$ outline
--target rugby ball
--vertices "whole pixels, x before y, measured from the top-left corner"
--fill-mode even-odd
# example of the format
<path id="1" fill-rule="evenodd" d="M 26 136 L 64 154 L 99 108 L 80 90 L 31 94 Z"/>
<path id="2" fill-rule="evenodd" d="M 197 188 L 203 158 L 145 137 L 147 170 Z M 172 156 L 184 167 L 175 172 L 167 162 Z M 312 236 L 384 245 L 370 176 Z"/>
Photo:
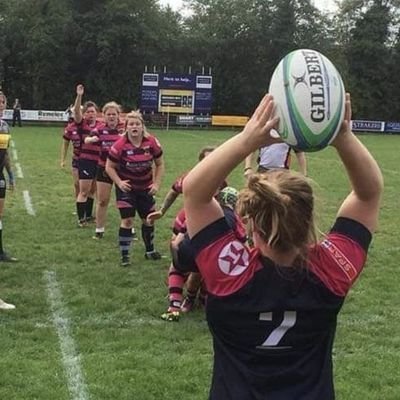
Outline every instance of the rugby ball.
<path id="1" fill-rule="evenodd" d="M 273 95 L 277 114 L 280 118 L 278 132 L 284 142 L 298 150 L 310 152 L 322 149 L 331 143 L 339 131 L 344 117 L 345 105 L 345 91 L 341 76 L 330 60 L 317 51 L 308 49 L 298 49 L 285 56 L 279 63 L 274 72 L 270 82 L 269 93 Z"/>

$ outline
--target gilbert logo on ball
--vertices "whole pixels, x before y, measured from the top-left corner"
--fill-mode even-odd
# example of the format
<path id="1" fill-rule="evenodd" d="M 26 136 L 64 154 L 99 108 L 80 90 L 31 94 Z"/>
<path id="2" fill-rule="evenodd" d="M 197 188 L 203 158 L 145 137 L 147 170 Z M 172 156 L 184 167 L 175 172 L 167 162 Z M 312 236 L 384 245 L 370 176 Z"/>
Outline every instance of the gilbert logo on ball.
<path id="1" fill-rule="evenodd" d="M 333 64 L 323 55 L 316 51 L 308 49 L 298 49 L 285 56 L 276 67 L 270 82 L 269 91 L 273 96 L 277 107 L 276 111 L 280 118 L 278 133 L 285 142 L 296 149 L 310 152 L 322 149 L 332 142 L 339 130 L 344 117 L 345 101 L 345 92 L 343 83 L 340 75 Z"/>

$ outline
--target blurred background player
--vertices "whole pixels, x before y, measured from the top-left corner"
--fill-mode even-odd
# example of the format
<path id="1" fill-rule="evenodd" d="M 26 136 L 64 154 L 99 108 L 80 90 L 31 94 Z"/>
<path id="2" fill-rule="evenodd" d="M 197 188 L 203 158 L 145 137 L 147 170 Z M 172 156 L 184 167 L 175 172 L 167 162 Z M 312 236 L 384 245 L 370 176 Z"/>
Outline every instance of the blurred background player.
<path id="1" fill-rule="evenodd" d="M 13 262 L 17 261 L 17 259 L 4 252 L 2 240 L 2 235 L 3 231 L 2 226 L 2 217 L 4 206 L 6 190 L 6 183 L 3 171 L 10 139 L 10 134 L 8 125 L 2 118 L 3 112 L 6 108 L 7 104 L 7 100 L 5 94 L 0 91 L 0 262 Z M 7 303 L 0 298 L 0 309 L 5 310 L 10 310 L 15 308 L 14 304 Z"/>
<path id="2" fill-rule="evenodd" d="M 129 252 L 133 237 L 132 229 L 134 216 L 137 212 L 142 221 L 141 231 L 145 249 L 145 258 L 151 260 L 157 260 L 161 258 L 161 254 L 154 249 L 154 223 L 146 221 L 147 216 L 154 211 L 155 202 L 154 196 L 159 190 L 164 170 L 163 150 L 157 138 L 147 132 L 141 113 L 137 111 L 132 111 L 125 116 L 125 132 L 119 140 L 114 143 L 109 152 L 105 170 L 116 186 L 116 199 L 121 218 L 119 233 L 119 241 L 121 256 L 121 267 L 130 265 Z"/>
<path id="3" fill-rule="evenodd" d="M 64 129 L 62 145 L 61 146 L 61 151 L 60 164 L 61 168 L 65 168 L 65 163 L 68 150 L 70 142 L 72 143 L 72 151 L 71 172 L 73 180 L 74 192 L 74 199 L 76 204 L 79 191 L 79 166 L 78 166 L 81 147 L 81 137 L 78 131 L 78 126 L 74 120 L 72 116 Z"/>
<path id="4" fill-rule="evenodd" d="M 293 149 L 285 143 L 275 143 L 270 145 L 261 147 L 258 151 L 257 162 L 258 166 L 256 170 L 258 172 L 265 172 L 269 170 L 280 169 L 289 169 L 291 165 L 291 156 L 293 151 L 297 159 L 299 171 L 305 176 L 307 176 L 307 163 L 305 153 Z M 253 160 L 255 153 L 251 153 L 245 160 L 244 174 L 247 179 L 253 172 Z"/>
<path id="5" fill-rule="evenodd" d="M 13 262 L 17 261 L 17 259 L 6 253 L 3 248 L 3 240 L 2 217 L 5 203 L 6 189 L 6 180 L 4 174 L 4 168 L 8 158 L 8 149 L 10 142 L 10 132 L 8 124 L 2 119 L 3 112 L 6 108 L 7 102 L 6 96 L 2 93 L 0 93 L 0 262 Z"/>
<path id="6" fill-rule="evenodd" d="M 180 311 L 187 312 L 191 310 L 192 303 L 186 297 L 183 301 L 183 289 L 186 282 L 187 286 L 187 293 L 190 297 L 195 299 L 200 287 L 200 279 L 195 272 L 192 277 L 188 274 L 182 273 L 175 268 L 171 263 L 168 273 L 168 291 L 169 305 L 166 313 L 162 314 L 161 318 L 168 321 L 176 321 L 180 318 Z M 187 173 L 187 171 L 177 178 L 169 190 L 164 199 L 161 206 L 158 210 L 151 213 L 147 216 L 147 222 L 152 224 L 157 220 L 165 215 L 165 214 L 182 192 L 182 188 L 183 180 Z M 186 232 L 185 216 L 183 208 L 176 215 L 172 228 L 172 235 L 170 245 L 171 247 L 177 247 Z M 202 160 L 206 156 L 213 151 L 215 147 L 207 146 L 200 150 L 198 157 L 198 161 Z M 225 181 L 223 186 L 226 186 Z"/>
<path id="7" fill-rule="evenodd" d="M 104 125 L 98 128 L 97 133 L 93 136 L 87 138 L 87 140 L 98 141 L 100 148 L 100 155 L 97 167 L 96 180 L 96 226 L 94 239 L 102 239 L 104 234 L 107 210 L 109 204 L 113 182 L 106 172 L 105 167 L 109 152 L 113 144 L 120 138 L 124 130 L 124 125 L 119 118 L 121 110 L 120 105 L 113 101 L 105 104 L 102 110 L 104 121 Z"/>
<path id="8" fill-rule="evenodd" d="M 178 321 L 180 317 L 180 311 L 185 313 L 191 311 L 196 300 L 197 291 L 200 286 L 199 301 L 203 307 L 206 303 L 206 297 L 207 293 L 205 285 L 196 263 L 195 256 L 195 249 L 191 246 L 191 242 L 186 231 L 186 222 L 185 225 L 185 230 L 181 232 L 171 244 L 172 263 L 171 268 L 178 274 L 182 276 L 187 276 L 187 294 L 179 310 L 175 308 L 175 304 L 171 301 L 167 312 L 160 317 L 167 321 Z M 247 240 L 246 230 L 241 220 L 235 210 L 236 204 L 238 197 L 238 192 L 235 188 L 227 186 L 220 190 L 215 197 L 222 209 L 227 222 L 232 229 L 234 229 L 236 237 L 241 243 L 245 243 Z M 175 294 L 172 291 L 170 298 Z M 181 212 L 184 214 L 184 208 Z"/>
<path id="9" fill-rule="evenodd" d="M 78 164 L 79 178 L 79 192 L 77 198 L 76 204 L 78 219 L 78 226 L 83 227 L 94 219 L 93 214 L 93 208 L 95 192 L 95 181 L 100 150 L 99 142 L 86 141 L 87 138 L 96 134 L 102 122 L 97 119 L 97 105 L 91 101 L 86 101 L 81 108 L 84 91 L 84 85 L 78 84 L 76 90 L 76 99 L 74 105 L 73 112 L 74 120 L 78 127 L 78 131 L 81 138 L 81 147 Z"/>
<path id="10" fill-rule="evenodd" d="M 13 113 L 12 126 L 14 127 L 17 122 L 19 127 L 23 126 L 22 125 L 21 120 L 21 104 L 18 98 L 16 98 L 13 107 Z"/>

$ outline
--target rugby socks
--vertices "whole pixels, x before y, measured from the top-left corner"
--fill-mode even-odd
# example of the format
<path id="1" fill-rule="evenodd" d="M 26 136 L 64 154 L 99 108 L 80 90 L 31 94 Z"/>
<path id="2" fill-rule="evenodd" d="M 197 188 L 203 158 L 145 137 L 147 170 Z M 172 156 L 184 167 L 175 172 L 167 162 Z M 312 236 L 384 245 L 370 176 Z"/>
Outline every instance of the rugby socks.
<path id="1" fill-rule="evenodd" d="M 129 252 L 132 240 L 132 231 L 130 228 L 126 228 L 120 227 L 119 230 L 119 245 L 121 254 L 121 258 L 124 259 L 129 257 Z"/>
<path id="2" fill-rule="evenodd" d="M 86 202 L 76 202 L 77 215 L 78 217 L 79 222 L 84 222 L 85 220 L 85 212 Z"/>
<path id="3" fill-rule="evenodd" d="M 88 197 L 86 202 L 85 205 L 85 214 L 86 220 L 91 220 L 93 217 L 93 210 L 94 198 L 90 197 Z"/>
<path id="4" fill-rule="evenodd" d="M 188 289 L 186 295 L 186 296 L 191 303 L 194 303 L 196 299 L 197 291 L 196 289 L 196 291 L 192 291 Z"/>
<path id="5" fill-rule="evenodd" d="M 153 244 L 154 236 L 154 227 L 153 225 L 149 226 L 149 225 L 142 224 L 141 228 L 142 238 L 145 245 L 146 251 L 146 253 L 149 253 L 154 252 L 154 242 Z"/>
<path id="6" fill-rule="evenodd" d="M 185 276 L 171 265 L 169 271 L 168 280 L 169 302 L 169 307 L 168 311 L 176 311 L 180 309 L 182 301 L 183 295 L 183 288 L 185 280 Z"/>
<path id="7" fill-rule="evenodd" d="M 105 228 L 103 227 L 99 227 L 101 228 L 96 228 L 95 231 L 95 237 L 94 235 L 93 239 L 102 239 L 104 236 Z"/>

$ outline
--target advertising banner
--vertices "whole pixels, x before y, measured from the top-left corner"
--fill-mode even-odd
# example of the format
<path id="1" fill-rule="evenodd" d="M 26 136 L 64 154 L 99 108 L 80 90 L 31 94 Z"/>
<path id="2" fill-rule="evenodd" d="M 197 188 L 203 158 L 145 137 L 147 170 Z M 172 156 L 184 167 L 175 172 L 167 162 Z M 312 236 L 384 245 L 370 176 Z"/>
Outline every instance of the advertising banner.
<path id="1" fill-rule="evenodd" d="M 394 134 L 400 134 L 400 122 L 386 122 L 385 125 L 385 132 L 391 133 Z"/>
<path id="2" fill-rule="evenodd" d="M 228 116 L 224 115 L 214 116 L 213 114 L 212 119 L 212 125 L 215 126 L 245 126 L 249 119 L 248 117 L 242 116 Z"/>
<path id="3" fill-rule="evenodd" d="M 68 121 L 68 114 L 64 111 L 39 110 L 21 110 L 21 121 L 33 121 L 54 122 L 52 121 L 60 122 L 64 122 Z M 10 109 L 3 112 L 3 119 L 11 121 L 13 117 L 13 110 Z"/>
<path id="4" fill-rule="evenodd" d="M 209 116 L 189 115 L 178 115 L 176 121 L 177 125 L 186 125 L 193 126 L 206 125 L 210 125 L 211 123 L 211 119 L 213 119 Z"/>
<path id="5" fill-rule="evenodd" d="M 355 131 L 376 132 L 383 132 L 385 123 L 382 121 L 378 121 L 358 120 L 353 120 L 352 123 L 352 130 Z"/>

